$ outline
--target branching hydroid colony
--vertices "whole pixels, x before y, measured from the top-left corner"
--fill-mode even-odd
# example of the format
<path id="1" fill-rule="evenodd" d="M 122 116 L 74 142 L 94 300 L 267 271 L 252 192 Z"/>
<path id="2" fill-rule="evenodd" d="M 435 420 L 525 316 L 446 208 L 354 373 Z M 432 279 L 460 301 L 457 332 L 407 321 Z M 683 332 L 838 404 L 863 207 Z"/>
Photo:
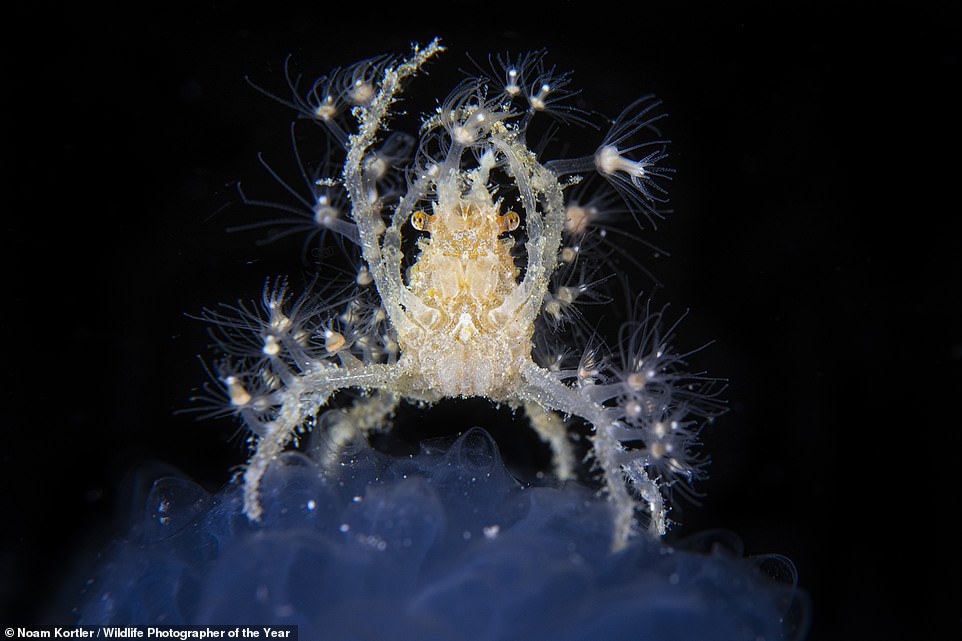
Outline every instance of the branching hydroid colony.
<path id="1" fill-rule="evenodd" d="M 312 193 L 298 196 L 305 209 L 276 205 L 290 214 L 290 230 L 330 236 L 360 248 L 354 290 L 337 301 L 314 293 L 292 298 L 282 281 L 268 287 L 261 303 L 206 312 L 226 356 L 218 370 L 227 405 L 249 427 L 254 450 L 243 476 L 245 514 L 255 522 L 263 513 L 258 489 L 267 468 L 301 430 L 323 430 L 334 462 L 348 442 L 386 427 L 399 401 L 429 404 L 445 397 L 479 397 L 525 411 L 532 426 L 553 450 L 555 473 L 561 480 L 573 476 L 574 458 L 564 418 L 576 417 L 591 425 L 591 456 L 614 510 L 614 548 L 623 547 L 643 516 L 651 533 L 664 534 L 668 523 L 666 500 L 674 484 L 688 484 L 702 473 L 703 461 L 692 452 L 702 421 L 719 410 L 715 380 L 685 372 L 684 358 L 668 345 L 672 331 L 660 331 L 660 315 L 638 304 L 639 318 L 624 324 L 616 351 L 597 343 L 563 344 L 560 330 L 599 279 L 587 248 L 611 241 L 604 233 L 613 208 L 631 212 L 637 220 L 658 218 L 670 170 L 661 166 L 667 142 L 658 135 L 659 102 L 647 96 L 630 105 L 612 124 L 593 155 L 545 161 L 528 144 L 530 122 L 550 116 L 563 126 L 585 120 L 588 114 L 568 104 L 570 78 L 545 65 L 543 53 L 492 59 L 493 72 L 464 79 L 422 123 L 417 140 L 389 128 L 402 91 L 443 48 L 436 40 L 425 47 L 415 47 L 408 58 L 379 57 L 334 71 L 306 89 L 289 76 L 292 98 L 282 100 L 328 133 L 330 151 L 313 172 L 303 169 Z M 332 394 L 349 387 L 364 392 L 348 409 L 329 409 Z M 584 186 L 590 182 L 602 185 L 593 195 Z M 416 254 L 404 255 L 416 237 Z"/>

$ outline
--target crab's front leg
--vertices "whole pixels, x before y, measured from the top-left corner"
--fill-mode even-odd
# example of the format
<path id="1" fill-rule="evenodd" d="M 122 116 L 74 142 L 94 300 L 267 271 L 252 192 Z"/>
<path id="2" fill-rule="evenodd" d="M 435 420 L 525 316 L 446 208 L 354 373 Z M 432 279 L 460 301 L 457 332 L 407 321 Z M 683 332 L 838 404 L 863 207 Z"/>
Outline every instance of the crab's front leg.
<path id="1" fill-rule="evenodd" d="M 399 365 L 367 364 L 348 367 L 328 365 L 322 365 L 295 378 L 278 394 L 281 400 L 280 405 L 274 418 L 265 424 L 256 444 L 256 449 L 247 466 L 243 476 L 244 486 L 244 512 L 251 520 L 258 521 L 264 515 L 260 500 L 260 483 L 269 465 L 275 460 L 292 438 L 298 427 L 325 405 L 332 394 L 340 389 L 351 388 L 393 390 L 393 383 L 404 376 Z"/>
<path id="2" fill-rule="evenodd" d="M 430 58 L 444 48 L 435 40 L 423 48 L 415 48 L 408 60 L 387 67 L 379 78 L 375 94 L 354 111 L 358 121 L 358 132 L 346 138 L 346 157 L 343 168 L 342 181 L 352 205 L 351 216 L 357 225 L 358 239 L 366 268 L 372 276 L 382 304 L 394 326 L 404 321 L 403 307 L 409 303 L 400 274 L 400 241 L 397 221 L 389 228 L 385 227 L 381 214 L 381 206 L 372 178 L 364 172 L 369 150 L 382 128 L 404 80 L 418 72 Z M 263 512 L 259 499 L 259 486 L 267 468 L 289 442 L 297 428 L 324 406 L 335 391 L 345 388 L 381 390 L 390 395 L 400 392 L 401 381 L 409 379 L 403 364 L 362 364 L 342 359 L 343 366 L 319 365 L 292 380 L 276 395 L 280 406 L 272 419 L 259 427 L 256 449 L 244 474 L 244 513 L 253 520 L 259 520 Z M 388 415 L 397 401 L 391 400 L 388 407 L 373 408 L 373 414 Z"/>
<path id="3" fill-rule="evenodd" d="M 396 101 L 401 89 L 402 82 L 422 69 L 429 59 L 444 49 L 436 38 L 424 48 L 415 48 L 409 59 L 386 69 L 379 81 L 377 93 L 369 104 L 357 110 L 358 132 L 348 138 L 342 181 L 352 202 L 352 216 L 357 224 L 362 255 L 369 268 L 387 315 L 395 326 L 404 322 L 404 309 L 415 313 L 422 312 L 419 303 L 404 286 L 400 273 L 401 255 L 400 228 L 410 213 L 413 203 L 427 188 L 426 180 L 417 181 L 395 212 L 390 227 L 385 225 L 381 215 L 381 207 L 378 199 L 369 197 L 372 192 L 369 178 L 365 176 L 364 166 L 369 150 L 388 119 L 391 105 Z"/>

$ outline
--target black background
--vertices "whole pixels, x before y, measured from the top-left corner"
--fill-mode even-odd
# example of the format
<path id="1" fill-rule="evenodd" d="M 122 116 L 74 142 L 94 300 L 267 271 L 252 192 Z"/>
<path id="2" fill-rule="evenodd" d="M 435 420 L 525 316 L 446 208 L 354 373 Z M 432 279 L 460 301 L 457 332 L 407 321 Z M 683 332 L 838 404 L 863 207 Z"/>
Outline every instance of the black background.
<path id="1" fill-rule="evenodd" d="M 0 624 L 68 621 L 93 555 L 136 507 L 137 491 L 169 464 L 214 492 L 245 457 L 234 424 L 174 415 L 206 377 L 196 355 L 206 353 L 204 328 L 184 315 L 221 301 L 257 297 L 265 276 L 297 272 L 298 241 L 256 247 L 256 235 L 223 233 L 225 228 L 257 217 L 237 204 L 235 181 L 270 189 L 255 154 L 290 163 L 289 112 L 249 88 L 243 76 L 283 92 L 282 62 L 289 52 L 308 74 L 441 35 L 451 50 L 413 90 L 428 98 L 411 109 L 429 109 L 456 79 L 451 72 L 493 52 L 547 48 L 559 68 L 573 69 L 585 103 L 610 116 L 641 93 L 656 92 L 670 114 L 673 216 L 647 239 L 671 253 L 648 264 L 664 286 L 657 299 L 689 313 L 678 337 L 682 346 L 716 342 L 695 357 L 696 364 L 730 380 L 729 411 L 704 436 L 714 462 L 703 507 L 682 506 L 680 535 L 726 527 L 740 535 L 749 554 L 780 552 L 793 559 L 813 603 L 812 639 L 951 638 L 962 630 L 959 531 L 946 523 L 959 512 L 959 424 L 962 317 L 958 189 L 960 12 L 871 3 L 770 10 L 760 3 L 608 8 L 602 3 L 554 3 L 538 10 L 475 2 L 435 8 L 413 3 L 384 8 L 320 3 L 244 14 L 223 3 L 138 12 L 18 6 L 6 28 L 24 38 L 19 46 L 7 39 L 3 65 L 5 278 L 3 333 L 5 343 L 0 572 Z M 493 428 L 510 461 L 537 440 L 493 410 L 447 404 L 425 433 L 457 432 L 478 423 Z M 638 289 L 650 289 L 652 280 L 637 274 Z"/>

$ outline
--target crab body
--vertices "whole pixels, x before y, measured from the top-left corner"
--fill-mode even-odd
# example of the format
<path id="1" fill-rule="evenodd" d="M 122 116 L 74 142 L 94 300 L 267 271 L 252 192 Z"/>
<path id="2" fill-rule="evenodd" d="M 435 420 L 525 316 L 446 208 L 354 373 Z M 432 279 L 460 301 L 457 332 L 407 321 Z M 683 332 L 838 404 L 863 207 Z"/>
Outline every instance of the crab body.
<path id="1" fill-rule="evenodd" d="M 391 109 L 405 82 L 443 49 L 436 40 L 404 60 L 377 58 L 318 80 L 304 98 L 292 80 L 293 106 L 324 129 L 344 152 L 339 172 L 309 180 L 311 193 L 327 214 L 319 218 L 313 203 L 307 216 L 325 231 L 336 232 L 360 246 L 358 285 L 373 289 L 366 315 L 352 302 L 336 324 L 324 305 L 288 304 L 284 288 L 265 295 L 266 314 L 252 313 L 242 306 L 242 323 L 209 314 L 250 365 L 246 374 L 228 366 L 221 377 L 231 407 L 251 428 L 254 451 L 244 473 L 244 512 L 256 522 L 263 512 L 258 488 L 266 470 L 304 425 L 321 425 L 335 449 L 357 435 L 384 428 L 400 400 L 428 403 L 447 397 L 481 397 L 525 411 L 538 434 L 551 446 L 559 479 L 573 476 L 573 455 L 562 416 L 583 419 L 592 429 L 592 456 L 613 507 L 615 549 L 622 546 L 635 531 L 639 512 L 647 515 L 649 532 L 663 535 L 667 525 L 665 494 L 677 476 L 690 481 L 697 469 L 685 458 L 696 433 L 686 415 L 708 416 L 712 407 L 699 402 L 712 397 L 699 378 L 681 373 L 681 361 L 647 322 L 630 324 L 633 352 L 623 355 L 621 369 L 587 347 L 578 367 L 562 367 L 563 355 L 536 359 L 539 332 L 546 333 L 545 315 L 556 319 L 588 286 L 553 283 L 561 265 L 571 265 L 598 211 L 565 193 L 585 175 L 597 172 L 621 193 L 629 208 L 640 205 L 650 217 L 666 171 L 654 164 L 666 154 L 656 150 L 635 161 L 626 153 L 653 144 L 660 150 L 665 142 L 635 143 L 634 138 L 652 129 L 651 100 L 633 104 L 616 122 L 594 155 L 544 162 L 528 146 L 526 135 L 531 118 L 550 107 L 563 117 L 580 120 L 580 112 L 557 106 L 567 95 L 568 76 L 543 67 L 542 53 L 501 60 L 505 79 L 499 93 L 491 89 L 498 79 L 472 78 L 461 84 L 422 124 L 414 161 L 403 158 L 413 143 L 388 131 Z M 333 418 L 318 422 L 335 391 L 356 388 L 368 394 Z M 416 244 L 417 252 L 404 270 L 404 248 Z M 401 165 L 402 181 L 389 179 L 391 164 Z M 256 332 L 255 339 L 234 337 L 237 328 Z M 333 203 L 350 203 L 350 212 L 335 210 Z M 626 447 L 633 440 L 645 446 Z"/>

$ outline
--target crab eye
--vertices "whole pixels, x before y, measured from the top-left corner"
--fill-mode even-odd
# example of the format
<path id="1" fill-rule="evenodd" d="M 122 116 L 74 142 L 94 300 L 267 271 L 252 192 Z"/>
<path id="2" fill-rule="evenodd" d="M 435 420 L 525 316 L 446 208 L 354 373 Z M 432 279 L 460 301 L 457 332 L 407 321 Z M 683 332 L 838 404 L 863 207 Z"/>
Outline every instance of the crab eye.
<path id="1" fill-rule="evenodd" d="M 499 217 L 500 226 L 502 233 L 516 230 L 520 223 L 520 217 L 515 211 L 509 211 Z"/>
<path id="2" fill-rule="evenodd" d="M 501 232 L 514 231 L 521 223 L 521 217 L 516 213 L 512 211 L 508 211 L 502 216 L 498 216 L 498 222 L 501 223 Z"/>
<path id="3" fill-rule="evenodd" d="M 423 231 L 430 231 L 430 222 L 432 217 L 424 211 L 420 210 L 415 212 L 411 216 L 411 224 L 416 230 Z"/>

